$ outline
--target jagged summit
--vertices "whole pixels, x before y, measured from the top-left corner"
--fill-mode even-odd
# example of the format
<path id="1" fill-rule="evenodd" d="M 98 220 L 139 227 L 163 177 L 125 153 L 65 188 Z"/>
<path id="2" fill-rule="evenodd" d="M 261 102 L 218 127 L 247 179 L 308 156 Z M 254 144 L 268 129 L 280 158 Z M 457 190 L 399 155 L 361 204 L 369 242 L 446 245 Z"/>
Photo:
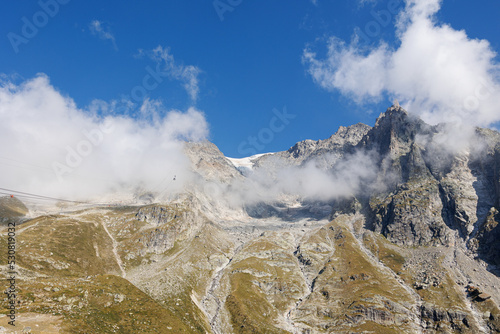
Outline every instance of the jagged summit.
<path id="1" fill-rule="evenodd" d="M 267 155 L 262 157 L 256 161 L 256 166 L 265 166 L 277 158 L 282 159 L 291 165 L 301 165 L 313 159 L 321 159 L 327 156 L 335 156 L 339 158 L 358 144 L 371 128 L 371 127 L 362 123 L 358 123 L 347 127 L 341 126 L 333 135 L 326 139 L 322 140 L 305 140 L 297 143 L 288 150 Z M 323 163 L 331 165 L 331 162 L 325 160 Z"/>
<path id="2" fill-rule="evenodd" d="M 403 154 L 408 152 L 412 142 L 414 142 L 417 134 L 424 135 L 432 131 L 430 126 L 426 124 L 420 119 L 410 115 L 406 110 L 399 106 L 392 106 L 378 117 L 374 126 L 371 130 L 363 139 L 361 145 L 368 149 L 377 149 L 381 154 L 385 154 L 389 152 L 394 152 L 397 154 Z"/>
<path id="3" fill-rule="evenodd" d="M 388 108 L 378 116 L 376 121 L 375 126 L 379 126 L 384 122 L 390 122 L 392 123 L 405 120 L 407 119 L 409 115 L 407 111 L 405 109 L 398 105 L 392 105 L 392 106 Z"/>

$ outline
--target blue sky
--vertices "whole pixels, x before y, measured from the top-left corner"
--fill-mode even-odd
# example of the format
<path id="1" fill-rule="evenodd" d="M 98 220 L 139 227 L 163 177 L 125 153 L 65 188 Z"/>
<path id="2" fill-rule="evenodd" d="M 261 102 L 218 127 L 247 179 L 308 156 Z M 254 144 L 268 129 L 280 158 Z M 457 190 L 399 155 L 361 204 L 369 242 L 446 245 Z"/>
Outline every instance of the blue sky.
<path id="1" fill-rule="evenodd" d="M 339 72 L 339 68 L 326 66 L 327 48 L 332 36 L 349 44 L 357 30 L 360 38 L 352 54 L 365 55 L 377 49 L 382 41 L 387 43 L 385 58 L 392 59 L 388 54 L 402 45 L 396 36 L 397 15 L 390 15 L 391 24 L 381 25 L 373 13 L 387 12 L 390 1 L 309 1 L 218 1 L 228 10 L 219 14 L 212 1 L 112 1 L 42 0 L 42 1 L 6 1 L 0 14 L 0 72 L 16 84 L 33 78 L 43 72 L 58 91 L 74 100 L 78 108 L 84 109 L 96 99 L 106 101 L 120 100 L 137 86 L 141 86 L 149 68 L 154 69 L 159 59 L 170 59 L 170 75 L 146 92 L 149 99 L 161 101 L 165 108 L 184 111 L 193 106 L 204 113 L 210 129 L 209 139 L 217 145 L 226 156 L 241 157 L 250 154 L 285 150 L 301 139 L 326 139 L 340 127 L 362 122 L 373 126 L 376 117 L 389 106 L 394 96 L 412 102 L 411 106 L 432 110 L 442 102 L 429 105 L 387 84 L 372 93 L 361 87 L 345 86 L 340 83 L 326 83 L 321 79 Z M 500 51 L 499 23 L 500 1 L 486 1 L 444 0 L 433 18 L 436 25 L 448 24 L 456 31 L 464 30 L 470 40 L 480 39 L 489 41 L 488 51 Z M 38 19 L 38 30 L 25 38 L 22 32 L 27 20 L 32 23 Z M 284 108 L 291 117 L 283 124 L 273 120 L 277 111 L 283 113 Z M 263 136 L 256 147 L 247 142 L 250 135 L 257 138 Z M 498 62 L 498 57 L 493 56 L 486 60 L 495 66 Z M 305 50 L 314 51 L 314 56 L 305 60 Z M 497 74 L 492 74 L 490 86 L 496 86 Z M 132 99 L 137 109 L 141 106 L 142 99 Z M 484 125 L 498 120 L 485 116 Z M 405 9 L 405 3 L 401 0 L 397 10 Z M 373 32 L 367 31 L 367 27 L 379 28 Z M 42 4 L 52 4 L 47 11 Z M 53 10 L 53 17 L 44 13 Z M 13 39 L 14 34 L 25 39 Z M 372 38 L 361 37 L 371 33 Z"/>

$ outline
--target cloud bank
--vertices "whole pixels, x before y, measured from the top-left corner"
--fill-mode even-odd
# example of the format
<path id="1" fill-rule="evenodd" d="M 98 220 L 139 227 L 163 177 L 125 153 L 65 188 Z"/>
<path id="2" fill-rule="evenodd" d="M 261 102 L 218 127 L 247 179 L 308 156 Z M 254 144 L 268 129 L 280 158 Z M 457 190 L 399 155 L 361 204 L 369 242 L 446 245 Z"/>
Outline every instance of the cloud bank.
<path id="1" fill-rule="evenodd" d="M 212 199 L 222 200 L 233 208 L 238 208 L 266 203 L 283 203 L 287 206 L 309 201 L 322 203 L 343 198 L 347 198 L 372 191 L 384 191 L 388 180 L 381 179 L 379 166 L 380 156 L 377 152 L 361 150 L 356 152 L 341 157 L 337 155 L 323 156 L 323 158 L 330 161 L 328 165 L 314 159 L 309 160 L 302 165 L 291 165 L 289 161 L 278 156 L 271 156 L 260 166 L 247 173 L 245 177 L 233 179 L 229 184 L 205 181 L 204 190 Z M 382 177 L 389 179 L 393 177 L 390 172 Z"/>
<path id="2" fill-rule="evenodd" d="M 379 168 L 377 164 L 379 157 L 375 152 L 356 151 L 356 153 L 341 157 L 324 157 L 328 160 L 334 161 L 333 166 L 324 166 L 313 159 L 300 166 L 289 166 L 285 162 L 277 160 L 273 169 L 258 169 L 250 175 L 243 188 L 253 188 L 254 191 L 244 192 L 244 202 L 249 203 L 261 201 L 273 201 L 284 195 L 298 196 L 303 199 L 312 200 L 328 201 L 334 199 L 353 196 L 360 192 L 361 186 L 370 187 L 379 186 L 375 184 Z"/>
<path id="3" fill-rule="evenodd" d="M 19 85 L 6 80 L 0 82 L 0 134 L 2 141 L 0 148 L 0 187 L 39 194 L 75 199 L 84 199 L 114 191 L 118 192 L 133 189 L 155 190 L 161 192 L 169 185 L 171 191 L 180 190 L 185 182 L 191 177 L 189 163 L 183 152 L 183 140 L 194 141 L 202 140 L 208 136 L 208 126 L 203 113 L 193 107 L 185 111 L 167 110 L 158 102 L 147 100 L 142 104 L 139 117 L 134 118 L 115 114 L 113 109 L 114 103 L 101 102 L 85 110 L 77 107 L 71 98 L 64 96 L 53 87 L 45 75 L 40 75 Z M 177 174 L 176 183 L 169 182 Z"/>
<path id="4" fill-rule="evenodd" d="M 496 54 L 487 40 L 470 39 L 464 30 L 455 30 L 451 26 L 437 22 L 435 15 L 440 9 L 441 0 L 405 0 L 406 6 L 397 18 L 396 29 L 397 45 L 393 47 L 384 42 L 379 43 L 378 47 L 368 50 L 356 38 L 349 44 L 335 37 L 331 37 L 327 44 L 327 58 L 320 59 L 311 47 L 306 47 L 303 53 L 303 62 L 315 82 L 327 91 L 339 91 L 360 104 L 378 101 L 384 97 L 396 98 L 411 112 L 419 114 L 424 120 L 432 124 L 443 122 L 456 122 L 481 126 L 488 126 L 500 120 L 498 109 L 500 102 L 500 66 L 495 59 Z"/>

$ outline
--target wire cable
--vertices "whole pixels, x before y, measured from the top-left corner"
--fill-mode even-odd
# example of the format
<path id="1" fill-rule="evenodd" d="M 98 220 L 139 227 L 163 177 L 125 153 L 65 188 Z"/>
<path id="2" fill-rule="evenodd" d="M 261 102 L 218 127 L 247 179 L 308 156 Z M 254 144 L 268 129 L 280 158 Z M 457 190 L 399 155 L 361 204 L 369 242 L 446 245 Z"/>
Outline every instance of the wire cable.
<path id="1" fill-rule="evenodd" d="M 23 198 L 26 198 L 40 200 L 47 200 L 63 202 L 81 204 L 83 204 L 101 206 L 108 206 L 112 204 L 110 203 L 104 203 L 77 201 L 71 200 L 52 197 L 30 193 L 9 189 L 4 188 L 0 188 L 0 192 L 1 194 L 12 195 Z"/>

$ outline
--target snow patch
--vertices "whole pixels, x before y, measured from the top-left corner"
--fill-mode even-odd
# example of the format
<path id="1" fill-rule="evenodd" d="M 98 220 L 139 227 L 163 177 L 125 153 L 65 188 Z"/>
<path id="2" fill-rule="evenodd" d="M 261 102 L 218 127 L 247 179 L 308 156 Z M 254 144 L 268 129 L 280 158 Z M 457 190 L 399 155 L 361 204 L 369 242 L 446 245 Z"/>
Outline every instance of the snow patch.
<path id="1" fill-rule="evenodd" d="M 247 168 L 251 170 L 253 169 L 254 164 L 257 159 L 265 155 L 272 154 L 274 153 L 264 153 L 262 154 L 257 154 L 249 157 L 241 158 L 226 158 L 237 168 Z"/>

